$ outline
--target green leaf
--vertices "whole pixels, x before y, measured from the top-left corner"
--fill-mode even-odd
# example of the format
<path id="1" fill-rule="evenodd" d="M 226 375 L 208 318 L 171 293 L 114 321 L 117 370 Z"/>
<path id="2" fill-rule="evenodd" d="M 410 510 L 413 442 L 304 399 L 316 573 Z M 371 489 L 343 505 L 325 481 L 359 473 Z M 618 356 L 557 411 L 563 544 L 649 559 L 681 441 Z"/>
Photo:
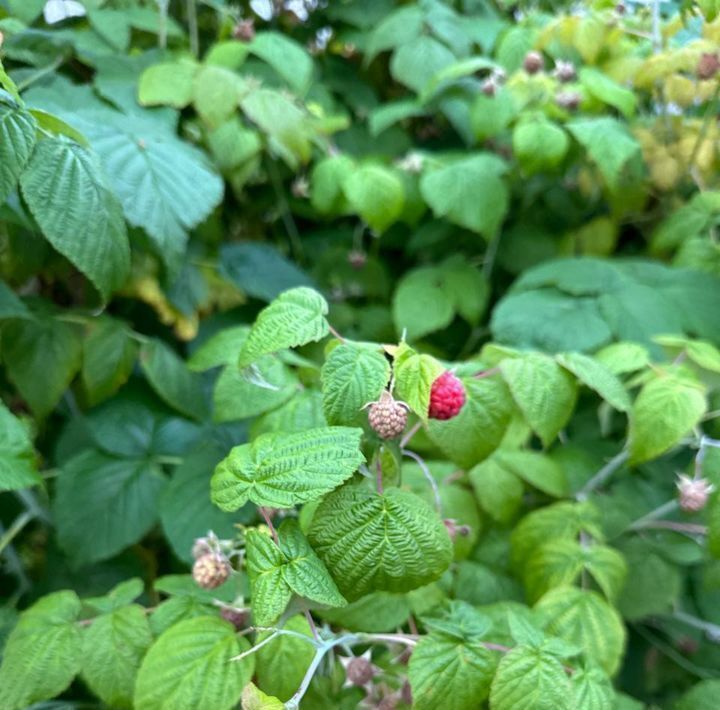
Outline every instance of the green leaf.
<path id="1" fill-rule="evenodd" d="M 208 494 L 208 483 L 215 465 L 223 453 L 217 445 L 208 445 L 188 455 L 174 471 L 171 480 L 160 496 L 159 507 L 160 518 L 165 535 L 177 557 L 188 563 L 192 562 L 191 550 L 195 539 L 205 535 L 211 530 L 222 539 L 231 539 L 236 531 L 234 524 L 239 521 L 237 515 L 230 515 L 221 511 L 212 503 Z"/>
<path id="2" fill-rule="evenodd" d="M 569 420 L 577 398 L 577 388 L 574 379 L 548 356 L 538 353 L 530 353 L 520 357 L 504 359 L 500 364 L 502 374 L 515 401 L 529 425 L 538 435 L 545 446 L 549 445 Z"/>
<path id="3" fill-rule="evenodd" d="M 371 633 L 389 632 L 405 624 L 412 611 L 407 596 L 403 594 L 394 594 L 387 592 L 372 592 L 345 606 L 334 609 L 321 610 L 318 614 L 321 618 L 350 631 L 359 631 Z"/>
<path id="4" fill-rule="evenodd" d="M 397 9 L 387 15 L 383 19 L 372 31 L 369 36 L 366 48 L 365 63 L 369 64 L 375 56 L 381 52 L 401 46 L 417 38 L 422 34 L 424 14 L 421 8 L 416 6 L 405 6 Z"/>
<path id="5" fill-rule="evenodd" d="M 0 279 L 0 319 L 13 318 L 31 318 L 30 312 L 23 302 L 17 296 L 7 284 Z"/>
<path id="6" fill-rule="evenodd" d="M 718 694 L 720 693 L 720 680 L 716 679 L 701 680 L 682 696 L 674 707 L 674 710 L 716 710 Z"/>
<path id="7" fill-rule="evenodd" d="M 577 710 L 603 710 L 611 708 L 621 709 L 615 704 L 616 696 L 611 681 L 602 670 L 594 666 L 575 671 L 571 678 L 574 696 L 574 703 L 573 707 Z"/>
<path id="8" fill-rule="evenodd" d="M 187 361 L 187 365 L 190 370 L 200 372 L 224 365 L 236 364 L 240 352 L 250 330 L 250 326 L 240 325 L 222 329 L 203 342 Z"/>
<path id="9" fill-rule="evenodd" d="M 271 31 L 263 31 L 256 34 L 253 40 L 249 45 L 249 51 L 267 63 L 300 95 L 306 92 L 312 79 L 313 67 L 313 60 L 302 46 L 282 33 Z"/>
<path id="10" fill-rule="evenodd" d="M 505 524 L 511 522 L 520 508 L 524 491 L 524 487 L 520 479 L 510 470 L 503 466 L 498 456 L 493 455 L 471 469 L 468 474 L 471 483 L 475 492 L 476 499 L 485 513 L 498 522 Z"/>
<path id="11" fill-rule="evenodd" d="M 507 211 L 509 198 L 507 188 L 501 176 L 506 171 L 506 164 L 499 158 L 491 154 L 480 153 L 452 162 L 423 173 L 420 185 L 422 195 L 432 209 L 436 218 L 445 217 L 452 223 L 479 233 L 487 239 L 492 238 L 500 227 Z"/>
<path id="12" fill-rule="evenodd" d="M 150 106 L 165 105 L 180 109 L 188 105 L 192 98 L 194 79 L 199 67 L 195 62 L 187 61 L 178 61 L 155 64 L 144 71 L 139 80 L 138 91 L 139 102 L 144 106 Z"/>
<path id="13" fill-rule="evenodd" d="M 36 121 L 39 128 L 44 129 L 57 136 L 65 136 L 73 140 L 81 146 L 87 148 L 91 147 L 88 140 L 82 133 L 55 115 L 39 109 L 30 109 L 30 113 Z"/>
<path id="14" fill-rule="evenodd" d="M 538 648 L 520 646 L 507 653 L 501 660 L 491 686 L 490 703 L 491 710 L 516 710 L 522 707 L 533 708 L 533 710 L 568 710 L 572 708 L 572 692 L 570 682 L 560 662 L 548 652 Z"/>
<path id="15" fill-rule="evenodd" d="M 36 121 L 29 112 L 22 108 L 0 103 L 0 204 L 4 203 L 17 184 L 19 178 L 30 158 L 36 139 Z"/>
<path id="16" fill-rule="evenodd" d="M 603 348 L 594 355 L 594 359 L 615 375 L 619 375 L 637 371 L 648 365 L 650 361 L 649 352 L 645 347 L 636 343 L 626 342 L 617 342 Z"/>
<path id="17" fill-rule="evenodd" d="M 36 416 L 43 418 L 54 409 L 80 367 L 81 355 L 81 344 L 78 327 L 49 317 L 39 317 L 32 320 L 14 320 L 4 325 L 2 334 L 3 338 L 2 356 L 10 379 L 30 406 Z"/>
<path id="18" fill-rule="evenodd" d="M 121 322 L 110 318 L 102 318 L 92 322 L 83 343 L 83 354 L 81 375 L 84 388 L 87 394 L 89 404 L 94 405 L 110 397 L 127 381 L 132 371 L 137 356 L 138 348 L 127 326 Z"/>
<path id="19" fill-rule="evenodd" d="M 250 683 L 243 689 L 241 702 L 243 710 L 285 710 L 285 704 L 277 698 L 269 696 L 257 688 L 254 683 Z"/>
<path id="20" fill-rule="evenodd" d="M 420 93 L 424 87 L 439 71 L 455 62 L 456 58 L 446 46 L 425 34 L 411 40 L 401 43 L 393 54 L 390 64 L 390 71 L 393 78 L 416 92 Z"/>
<path id="21" fill-rule="evenodd" d="M 120 204 L 112 191 L 96 157 L 83 147 L 64 138 L 45 138 L 39 142 L 21 178 L 22 193 L 33 215 L 49 242 L 87 276 L 105 300 L 126 281 L 130 268 L 130 250 Z"/>
<path id="22" fill-rule="evenodd" d="M 246 639 L 237 636 L 235 628 L 229 623 L 215 616 L 204 616 L 183 621 L 171 627 L 160 636 L 150 648 L 143 661 L 137 679 L 134 701 L 135 706 L 148 710 L 161 710 L 169 708 L 176 710 L 194 710 L 198 708 L 212 708 L 216 710 L 229 710 L 238 704 L 244 686 L 251 680 L 256 659 L 251 655 L 239 661 L 230 660 L 250 648 Z"/>
<path id="23" fill-rule="evenodd" d="M 412 341 L 434 331 L 443 329 L 451 323 L 454 317 L 454 307 L 453 300 L 445 287 L 438 269 L 431 267 L 425 267 L 408 272 L 400 281 L 393 297 L 393 317 L 398 332 L 406 331 L 406 337 Z"/>
<path id="24" fill-rule="evenodd" d="M 620 111 L 626 118 L 630 118 L 635 112 L 637 100 L 633 91 L 622 86 L 601 71 L 592 67 L 581 67 L 579 74 L 581 84 L 590 95 Z"/>
<path id="25" fill-rule="evenodd" d="M 495 660 L 492 653 L 485 648 L 479 641 L 459 641 L 439 633 L 432 633 L 421 640 L 414 648 L 411 656 L 408 670 L 413 698 L 413 708 L 420 710 L 433 710 L 440 707 L 450 710 L 475 710 L 489 694 L 490 686 L 495 669 Z"/>
<path id="26" fill-rule="evenodd" d="M 505 451 L 501 450 L 496 453 L 495 457 L 500 465 L 539 490 L 554 497 L 562 497 L 568 495 L 568 483 L 563 470 L 557 463 L 548 457 L 532 451 Z"/>
<path id="27" fill-rule="evenodd" d="M 275 433 L 263 434 L 251 443 L 234 447 L 226 458 L 218 464 L 211 481 L 211 494 L 213 502 L 223 510 L 233 512 L 249 500 L 260 506 L 286 508 L 316 499 L 340 485 L 352 475 L 365 459 L 360 451 L 361 429 L 344 427 L 325 427 L 291 434 Z"/>
<path id="28" fill-rule="evenodd" d="M 401 343 L 395 355 L 394 364 L 395 389 L 398 398 L 407 403 L 410 407 L 423 421 L 427 421 L 432 383 L 443 373 L 444 368 L 436 359 L 429 355 L 417 353 L 405 343 Z"/>
<path id="29" fill-rule="evenodd" d="M 317 604 L 332 607 L 342 606 L 346 603 L 324 565 L 301 531 L 296 520 L 286 520 L 278 529 L 279 546 L 266 534 L 257 530 L 249 530 L 246 537 L 247 568 L 252 590 L 252 609 L 255 623 L 265 625 L 273 623 L 285 609 L 293 594 Z"/>
<path id="30" fill-rule="evenodd" d="M 132 709 L 135 679 L 143 657 L 153 640 L 145 610 L 137 605 L 130 605 L 93 619 L 92 623 L 84 632 L 82 677 L 92 692 L 110 707 Z"/>
<path id="31" fill-rule="evenodd" d="M 391 487 L 381 496 L 362 483 L 342 487 L 325 498 L 316 510 L 308 538 L 328 568 L 343 594 L 351 601 L 372 591 L 379 590 L 399 592 L 411 590 L 438 579 L 450 563 L 452 556 L 452 546 L 445 527 L 429 505 L 413 494 Z"/>
<path id="32" fill-rule="evenodd" d="M 466 402 L 457 416 L 445 421 L 430 420 L 428 430 L 431 438 L 447 457 L 459 466 L 465 469 L 471 468 L 486 458 L 498 448 L 502 442 L 516 409 L 508 388 L 499 376 L 480 378 L 462 378 L 466 393 Z"/>
<path id="33" fill-rule="evenodd" d="M 470 117 L 472 129 L 479 142 L 497 136 L 508 127 L 517 114 L 517 108 L 512 93 L 502 86 L 492 98 L 481 93 L 476 97 L 472 107 Z"/>
<path id="34" fill-rule="evenodd" d="M 351 175 L 355 168 L 355 162 L 348 156 L 341 154 L 324 158 L 315 163 L 311 175 L 311 187 L 310 198 L 313 208 L 322 215 L 329 215 L 343 213 L 348 207 L 343 188 L 344 181 Z"/>
<path id="35" fill-rule="evenodd" d="M 366 163 L 349 172 L 342 183 L 342 189 L 350 205 L 375 232 L 382 233 L 394 222 L 399 218 L 402 213 L 405 201 L 405 192 L 402 181 L 393 171 L 378 164 Z"/>
<path id="36" fill-rule="evenodd" d="M 524 170 L 531 174 L 555 168 L 561 163 L 567 153 L 570 142 L 568 137 L 564 130 L 554 123 L 545 119 L 535 120 L 523 120 L 517 124 L 513 132 L 512 143 L 515 156 Z"/>
<path id="37" fill-rule="evenodd" d="M 558 587 L 542 597 L 534 608 L 543 620 L 547 632 L 581 648 L 586 658 L 597 664 L 610 675 L 614 675 L 618 670 L 624 651 L 626 636 L 626 630 L 619 613 L 595 592 L 572 587 Z"/>
<path id="38" fill-rule="evenodd" d="M 241 99 L 248 91 L 248 86 L 245 80 L 235 72 L 222 66 L 204 65 L 197 73 L 194 78 L 192 92 L 193 106 L 204 121 L 211 129 L 218 128 L 235 114 Z"/>
<path id="39" fill-rule="evenodd" d="M 193 419 L 203 419 L 207 413 L 206 399 L 199 377 L 190 371 L 183 360 L 165 343 L 157 339 L 142 344 L 139 361 L 143 371 L 150 384 L 161 399 L 173 408 Z"/>
<path id="40" fill-rule="evenodd" d="M 597 166 L 605 180 L 611 190 L 617 190 L 620 185 L 620 179 L 626 165 L 634 158 L 640 154 L 640 146 L 635 138 L 631 136 L 626 126 L 616 119 L 611 117 L 577 119 L 568 123 L 567 128 L 587 151 L 591 159 Z"/>
<path id="41" fill-rule="evenodd" d="M 267 135 L 271 150 L 282 158 L 291 169 L 296 169 L 299 163 L 307 163 L 311 156 L 311 141 L 312 133 L 307 114 L 293 102 L 291 98 L 271 89 L 258 89 L 251 92 L 241 100 L 241 107 L 246 116 Z"/>
<path id="42" fill-rule="evenodd" d="M 213 156 L 218 167 L 224 171 L 232 171 L 239 168 L 239 173 L 250 175 L 253 171 L 258 156 L 262 149 L 262 143 L 258 132 L 245 126 L 238 116 L 233 116 L 216 128 L 208 132 L 207 140 L 209 149 Z"/>
<path id="43" fill-rule="evenodd" d="M 83 605 L 88 606 L 104 614 L 108 614 L 125 607 L 130 604 L 144 592 L 145 585 L 141 579 L 136 577 L 123 581 L 118 584 L 105 595 L 97 597 L 83 598 Z"/>
<path id="44" fill-rule="evenodd" d="M 5 710 L 23 710 L 34 703 L 50 699 L 62 693 L 70 684 L 80 669 L 82 658 L 81 628 L 76 624 L 81 608 L 81 602 L 73 591 L 59 591 L 43 597 L 21 615 L 20 619 L 9 636 L 3 652 L 2 664 L 0 668 L 0 706 Z"/>
<path id="45" fill-rule="evenodd" d="M 311 643 L 290 635 L 280 635 L 259 649 L 256 654 L 256 668 L 255 673 L 259 689 L 280 699 L 289 699 L 299 687 L 306 672 L 315 654 L 315 648 Z M 281 628 L 307 636 L 312 641 L 312 633 L 306 619 L 302 616 L 297 615 L 289 618 Z M 257 644 L 266 639 L 272 632 L 261 632 L 257 637 Z"/>
<path id="46" fill-rule="evenodd" d="M 292 433 L 312 429 L 326 427 L 327 423 L 322 410 L 322 393 L 316 390 L 305 389 L 298 392 L 283 405 L 255 420 L 251 428 L 251 439 L 256 438 L 265 432 L 277 432 Z"/>
<path id="47" fill-rule="evenodd" d="M 328 310 L 327 301 L 317 292 L 307 287 L 299 287 L 284 292 L 259 313 L 239 356 L 239 366 L 244 367 L 252 363 L 262 355 L 320 340 L 328 334 L 329 329 L 326 317 Z"/>
<path id="48" fill-rule="evenodd" d="M 141 539 L 156 522 L 159 495 L 166 483 L 165 477 L 155 465 L 143 460 L 118 459 L 88 448 L 65 464 L 59 477 L 53 506 L 59 543 L 77 563 L 88 563 L 108 558 Z"/>
<path id="49" fill-rule="evenodd" d="M 38 474 L 35 460 L 35 453 L 28 431 L 21 421 L 16 418 L 0 401 L 0 491 L 14 490 L 35 485 L 42 482 L 42 477 Z"/>
<path id="50" fill-rule="evenodd" d="M 390 367 L 388 361 L 377 347 L 348 342 L 344 342 L 333 349 L 322 368 L 323 410 L 328 423 L 332 425 L 359 425 L 365 417 L 362 407 L 368 403 L 377 400 L 384 389 L 390 376 Z"/>
<path id="51" fill-rule="evenodd" d="M 631 463 L 636 463 L 655 458 L 664 453 L 680 442 L 698 423 L 707 409 L 707 404 L 702 387 L 670 375 L 664 375 L 652 380 L 644 385 L 637 397 L 630 412 L 629 440 Z"/>
<path id="52" fill-rule="evenodd" d="M 627 412 L 631 406 L 631 400 L 623 384 L 610 369 L 595 359 L 580 353 L 560 353 L 555 357 L 558 363 L 577 377 L 580 382 L 592 389 L 618 411 Z"/>

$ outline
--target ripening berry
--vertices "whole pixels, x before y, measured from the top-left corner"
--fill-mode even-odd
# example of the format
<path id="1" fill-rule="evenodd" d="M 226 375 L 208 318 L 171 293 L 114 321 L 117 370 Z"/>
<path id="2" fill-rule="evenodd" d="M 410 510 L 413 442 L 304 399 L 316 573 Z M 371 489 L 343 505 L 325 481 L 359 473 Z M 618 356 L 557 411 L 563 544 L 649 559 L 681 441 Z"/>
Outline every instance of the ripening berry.
<path id="1" fill-rule="evenodd" d="M 572 111 L 576 110 L 580 106 L 581 100 L 581 96 L 579 93 L 572 91 L 561 91 L 556 96 L 556 103 L 562 108 Z"/>
<path id="2" fill-rule="evenodd" d="M 356 686 L 361 687 L 372 681 L 374 674 L 374 669 L 371 662 L 366 658 L 359 656 L 351 659 L 346 667 L 346 677 L 351 684 Z"/>
<path id="3" fill-rule="evenodd" d="M 390 439 L 399 436 L 405 429 L 407 423 L 408 411 L 408 407 L 404 402 L 396 401 L 388 390 L 384 390 L 379 400 L 369 405 L 368 421 L 373 430 L 383 439 Z"/>
<path id="4" fill-rule="evenodd" d="M 255 36 L 255 31 L 254 22 L 251 18 L 247 20 L 242 20 L 237 23 L 233 30 L 233 37 L 238 40 L 246 42 L 249 42 L 253 40 Z"/>
<path id="5" fill-rule="evenodd" d="M 560 60 L 557 60 L 553 74 L 560 82 L 565 83 L 572 81 L 576 78 L 576 71 L 575 66 L 572 62 Z"/>
<path id="6" fill-rule="evenodd" d="M 429 410 L 429 417 L 433 419 L 446 420 L 453 418 L 459 413 L 463 406 L 466 398 L 464 386 L 460 380 L 450 371 L 446 371 L 433 382 L 431 390 Z"/>
<path id="7" fill-rule="evenodd" d="M 249 619 L 249 615 L 247 610 L 234 608 L 234 607 L 227 606 L 221 608 L 220 614 L 222 618 L 234 625 L 237 630 L 241 630 L 247 627 Z"/>
<path id="8" fill-rule="evenodd" d="M 529 51 L 525 57 L 523 63 L 523 67 L 528 74 L 535 74 L 542 70 L 544 66 L 544 61 L 542 56 L 543 55 L 536 51 Z"/>
<path id="9" fill-rule="evenodd" d="M 204 538 L 197 538 L 194 543 L 191 551 L 192 557 L 196 560 L 201 557 L 208 554 L 212 553 L 213 549 L 208 540 L 209 539 L 202 537 Z"/>
<path id="10" fill-rule="evenodd" d="M 697 77 L 704 80 L 713 78 L 720 68 L 720 60 L 716 53 L 702 53 L 696 69 Z"/>
<path id="11" fill-rule="evenodd" d="M 679 505 L 682 510 L 688 512 L 697 512 L 703 509 L 707 503 L 710 494 L 714 489 L 713 485 L 703 478 L 691 478 L 686 475 L 680 474 L 676 483 L 679 493 Z"/>
<path id="12" fill-rule="evenodd" d="M 195 561 L 192 572 L 193 579 L 201 588 L 210 590 L 218 587 L 224 583 L 229 577 L 231 572 L 231 567 L 228 561 L 221 555 L 213 553 L 209 553 L 201 556 Z"/>

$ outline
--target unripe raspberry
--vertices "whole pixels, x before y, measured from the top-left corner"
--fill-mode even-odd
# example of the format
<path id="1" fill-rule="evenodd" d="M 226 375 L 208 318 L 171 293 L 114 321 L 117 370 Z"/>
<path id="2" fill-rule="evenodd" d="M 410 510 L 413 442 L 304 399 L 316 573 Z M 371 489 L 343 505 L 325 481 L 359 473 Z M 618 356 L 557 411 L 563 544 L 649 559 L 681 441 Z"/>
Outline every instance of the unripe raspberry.
<path id="1" fill-rule="evenodd" d="M 250 19 L 247 20 L 242 20 L 233 28 L 233 37 L 238 40 L 248 42 L 252 41 L 255 36 L 254 20 Z"/>
<path id="2" fill-rule="evenodd" d="M 361 687 L 371 682 L 374 676 L 374 669 L 370 660 L 362 656 L 358 656 L 351 659 L 346 666 L 346 676 L 348 681 L 354 686 Z"/>
<path id="3" fill-rule="evenodd" d="M 407 405 L 394 399 L 390 391 L 384 390 L 379 400 L 371 404 L 369 409 L 368 420 L 371 427 L 382 439 L 390 439 L 399 436 L 405 429 L 407 423 L 408 411 Z"/>
<path id="4" fill-rule="evenodd" d="M 553 74 L 560 82 L 565 83 L 572 81 L 576 78 L 576 70 L 574 64 L 568 61 L 557 60 Z"/>
<path id="5" fill-rule="evenodd" d="M 192 549 L 191 554 L 195 560 L 205 555 L 212 553 L 213 549 L 209 542 L 207 538 L 197 538 L 194 543 Z"/>
<path id="6" fill-rule="evenodd" d="M 536 51 L 529 51 L 524 59 L 523 66 L 525 70 L 528 74 L 535 74 L 542 70 L 544 66 L 544 61 L 542 56 L 543 55 Z"/>
<path id="7" fill-rule="evenodd" d="M 231 567 L 229 563 L 223 556 L 214 553 L 210 553 L 202 556 L 197 559 L 193 567 L 192 574 L 194 580 L 201 588 L 210 590 L 218 587 L 224 583 L 229 577 L 231 572 Z"/>
<path id="8" fill-rule="evenodd" d="M 688 512 L 697 512 L 703 509 L 707 503 L 710 494 L 714 489 L 713 485 L 703 478 L 690 478 L 689 476 L 681 474 L 678 478 L 677 486 L 679 493 L 679 505 L 682 510 Z"/>
<path id="9" fill-rule="evenodd" d="M 222 608 L 220 614 L 222 618 L 234 625 L 237 630 L 241 630 L 247 627 L 249 616 L 248 611 L 244 609 L 239 609 L 227 606 Z"/>
<path id="10" fill-rule="evenodd" d="M 698 77 L 699 78 L 704 80 L 713 78 L 720 68 L 720 60 L 716 53 L 703 53 L 698 63 L 696 72 Z"/>
<path id="11" fill-rule="evenodd" d="M 460 380 L 450 371 L 446 371 L 433 382 L 431 390 L 429 410 L 429 417 L 433 419 L 446 420 L 453 418 L 459 413 L 463 406 L 466 398 L 464 386 Z"/>
<path id="12" fill-rule="evenodd" d="M 491 77 L 482 82 L 481 89 L 482 93 L 489 97 L 494 97 L 496 93 L 498 86 L 496 80 Z"/>
<path id="13" fill-rule="evenodd" d="M 572 111 L 576 110 L 580 105 L 581 101 L 581 97 L 579 93 L 571 91 L 561 91 L 556 96 L 556 103 L 562 108 Z"/>

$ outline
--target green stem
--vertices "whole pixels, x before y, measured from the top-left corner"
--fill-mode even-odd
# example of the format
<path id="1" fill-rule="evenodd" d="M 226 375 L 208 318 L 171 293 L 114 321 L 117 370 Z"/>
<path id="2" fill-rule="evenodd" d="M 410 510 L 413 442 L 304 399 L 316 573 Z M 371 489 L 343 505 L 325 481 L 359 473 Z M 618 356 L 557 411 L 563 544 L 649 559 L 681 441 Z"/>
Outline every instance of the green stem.
<path id="1" fill-rule="evenodd" d="M 704 632 L 709 640 L 715 643 L 720 643 L 720 625 L 705 621 L 699 618 L 681 611 L 675 611 L 672 615 L 674 619 L 694 628 L 698 629 Z"/>
<path id="2" fill-rule="evenodd" d="M 195 0 L 186 0 L 186 5 L 188 24 L 188 29 L 190 40 L 190 49 L 193 56 L 197 57 L 199 54 L 199 37 L 197 17 L 197 10 Z"/>
<path id="3" fill-rule="evenodd" d="M 580 490 L 576 495 L 576 500 L 581 501 L 586 500 L 590 493 L 602 485 L 626 462 L 629 457 L 629 451 L 623 450 L 614 457 L 593 476 Z"/>
<path id="4" fill-rule="evenodd" d="M 60 55 L 49 64 L 39 70 L 17 85 L 18 92 L 22 91 L 30 86 L 34 83 L 57 70 L 61 64 L 65 61 L 65 55 Z"/>
<path id="5" fill-rule="evenodd" d="M 419 455 L 412 451 L 407 449 L 402 449 L 402 454 L 411 458 L 417 463 L 430 486 L 433 493 L 436 512 L 442 518 L 442 503 L 438 486 L 433 476 L 425 462 Z"/>
<path id="6" fill-rule="evenodd" d="M 644 516 L 636 520 L 627 527 L 626 531 L 640 530 L 648 526 L 648 524 L 657 520 L 667 514 L 673 512 L 679 508 L 678 502 L 675 498 L 663 504 Z"/>
<path id="7" fill-rule="evenodd" d="M 266 161 L 268 174 L 270 178 L 280 207 L 282 220 L 289 238 L 290 244 L 295 260 L 302 263 L 304 257 L 302 243 L 299 232 L 295 223 L 279 176 L 275 167 L 274 160 L 271 158 Z"/>
<path id="8" fill-rule="evenodd" d="M 8 546 L 19 532 L 31 521 L 36 517 L 30 510 L 27 510 L 18 515 L 11 525 L 0 538 L 0 554 L 2 554 L 3 550 Z"/>

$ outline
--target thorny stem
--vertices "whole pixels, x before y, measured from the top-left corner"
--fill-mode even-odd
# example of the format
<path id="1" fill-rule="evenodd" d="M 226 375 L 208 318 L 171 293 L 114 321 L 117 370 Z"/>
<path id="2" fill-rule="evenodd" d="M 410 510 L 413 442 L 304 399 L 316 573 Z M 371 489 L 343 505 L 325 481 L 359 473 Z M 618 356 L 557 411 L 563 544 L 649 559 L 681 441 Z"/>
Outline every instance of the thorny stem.
<path id="1" fill-rule="evenodd" d="M 265 507 L 259 506 L 259 510 L 266 524 L 270 530 L 273 539 L 276 545 L 279 545 L 279 540 L 277 532 L 267 511 Z"/>
<path id="2" fill-rule="evenodd" d="M 417 432 L 418 432 L 422 425 L 422 421 L 417 421 L 413 426 L 401 439 L 400 444 L 400 448 L 404 449 Z"/>
<path id="3" fill-rule="evenodd" d="M 578 492 L 575 497 L 579 501 L 583 501 L 587 499 L 590 493 L 602 485 L 627 461 L 629 454 L 628 450 L 624 450 L 615 456 L 592 477 Z"/>
<path id="4" fill-rule="evenodd" d="M 438 486 L 433 476 L 424 460 L 419 455 L 412 451 L 407 449 L 402 449 L 402 454 L 411 458 L 417 463 L 432 489 L 433 493 L 436 511 L 440 515 L 442 515 L 442 503 Z"/>

